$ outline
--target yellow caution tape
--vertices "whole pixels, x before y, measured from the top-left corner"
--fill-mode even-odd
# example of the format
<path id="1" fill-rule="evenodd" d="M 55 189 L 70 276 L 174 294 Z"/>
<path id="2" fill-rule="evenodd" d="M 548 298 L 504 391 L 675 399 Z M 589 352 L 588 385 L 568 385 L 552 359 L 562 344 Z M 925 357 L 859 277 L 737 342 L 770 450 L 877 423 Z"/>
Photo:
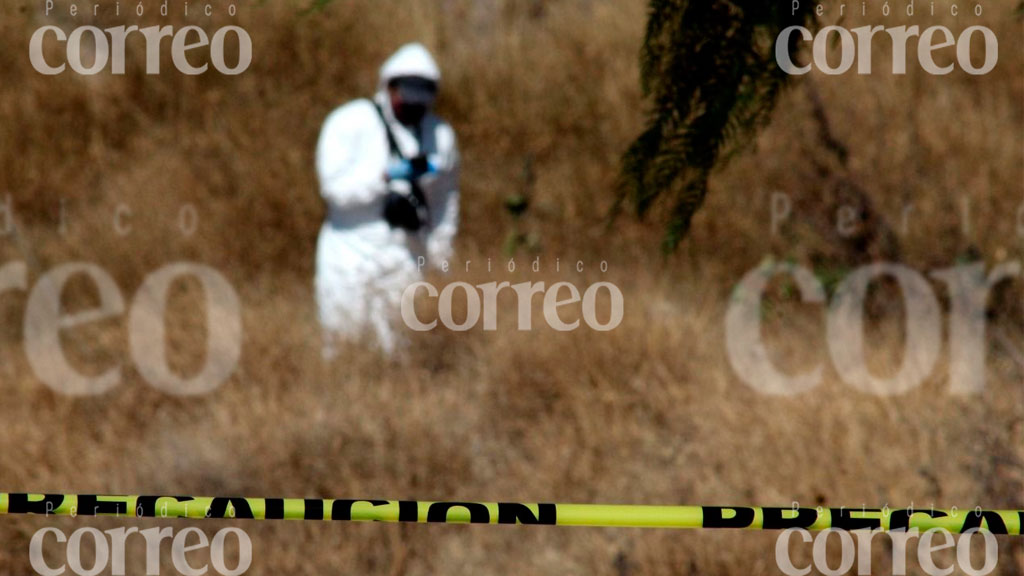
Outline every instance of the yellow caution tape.
<path id="1" fill-rule="evenodd" d="M 0 514 L 22 514 L 68 516 L 108 516 L 199 519 L 208 518 L 319 520 L 436 523 L 508 524 L 566 526 L 674 528 L 712 529 L 719 528 L 771 530 L 797 528 L 812 530 L 897 530 L 941 528 L 957 534 L 983 528 L 995 534 L 1021 535 L 1024 510 L 938 509 L 805 508 L 783 507 L 656 506 L 494 502 L 443 502 L 391 500 L 302 499 L 223 497 L 77 495 L 12 493 L 0 495 Z"/>

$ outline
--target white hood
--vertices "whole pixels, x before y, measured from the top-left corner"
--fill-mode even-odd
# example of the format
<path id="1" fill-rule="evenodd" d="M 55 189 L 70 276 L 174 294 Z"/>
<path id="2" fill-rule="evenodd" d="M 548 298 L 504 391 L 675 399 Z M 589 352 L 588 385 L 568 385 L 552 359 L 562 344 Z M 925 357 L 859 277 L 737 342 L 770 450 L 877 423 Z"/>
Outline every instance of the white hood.
<path id="1" fill-rule="evenodd" d="M 411 43 L 403 46 L 384 63 L 380 70 L 380 88 L 385 88 L 390 80 L 398 77 L 409 76 L 417 77 L 439 82 L 442 77 L 438 66 L 428 50 L 420 43 Z"/>

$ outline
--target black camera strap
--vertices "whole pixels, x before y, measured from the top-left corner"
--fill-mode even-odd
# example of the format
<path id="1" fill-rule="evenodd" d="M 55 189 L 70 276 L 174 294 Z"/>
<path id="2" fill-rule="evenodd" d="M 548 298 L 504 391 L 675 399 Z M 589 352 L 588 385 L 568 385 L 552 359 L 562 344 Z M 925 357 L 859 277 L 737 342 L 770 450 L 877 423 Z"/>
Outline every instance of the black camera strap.
<path id="1" fill-rule="evenodd" d="M 396 140 L 382 109 L 378 103 L 374 103 L 374 106 L 378 114 L 385 129 L 391 153 L 403 160 L 407 160 L 398 145 Z"/>
<path id="2" fill-rule="evenodd" d="M 409 159 L 403 154 L 391 129 L 387 119 L 380 105 L 375 102 L 374 106 L 383 125 L 386 133 L 391 153 L 400 159 L 406 161 L 414 161 Z M 410 181 L 412 192 L 412 197 L 410 200 L 415 203 L 417 208 L 422 207 L 428 216 L 424 224 L 429 223 L 429 207 L 425 195 L 422 190 L 417 181 L 414 179 Z M 417 138 L 418 141 L 422 139 Z"/>

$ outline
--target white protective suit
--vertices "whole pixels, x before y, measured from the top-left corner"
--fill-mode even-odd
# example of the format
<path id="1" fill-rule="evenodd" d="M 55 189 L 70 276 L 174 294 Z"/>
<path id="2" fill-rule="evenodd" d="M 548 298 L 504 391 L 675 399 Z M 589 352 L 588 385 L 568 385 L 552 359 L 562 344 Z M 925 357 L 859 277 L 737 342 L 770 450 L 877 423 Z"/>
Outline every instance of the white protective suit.
<path id="1" fill-rule="evenodd" d="M 394 161 L 383 122 L 372 101 L 361 99 L 342 106 L 327 117 L 318 142 L 316 160 L 321 194 L 327 204 L 327 218 L 320 231 L 317 247 L 315 289 L 324 336 L 324 357 L 333 357 L 337 340 L 358 338 L 370 332 L 385 352 L 393 353 L 401 339 L 399 332 L 401 295 L 408 285 L 421 279 L 421 257 L 432 266 L 451 258 L 459 211 L 458 174 L 459 160 L 453 128 L 428 111 L 419 126 L 420 138 L 395 119 L 387 89 L 388 82 L 397 77 L 414 76 L 439 82 L 441 73 L 428 51 L 419 44 L 409 44 L 397 51 L 381 68 L 379 88 L 374 100 L 380 107 L 405 158 L 425 154 L 438 171 L 419 179 L 429 208 L 429 223 L 416 233 L 390 227 L 383 217 L 387 186 L 384 176 L 388 163 Z"/>

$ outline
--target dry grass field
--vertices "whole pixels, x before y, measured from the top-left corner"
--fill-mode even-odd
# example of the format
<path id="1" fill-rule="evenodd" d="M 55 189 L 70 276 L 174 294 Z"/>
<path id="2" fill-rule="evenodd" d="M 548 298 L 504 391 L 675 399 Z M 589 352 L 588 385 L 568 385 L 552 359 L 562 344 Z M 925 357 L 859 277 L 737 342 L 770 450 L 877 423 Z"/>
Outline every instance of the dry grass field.
<path id="1" fill-rule="evenodd" d="M 876 259 L 893 259 L 925 274 L 972 258 L 994 264 L 1024 258 L 1016 212 L 1024 201 L 1024 38 L 1014 2 L 989 0 L 980 19 L 1000 37 L 999 66 L 988 76 L 887 74 L 888 48 L 878 44 L 873 76 L 810 74 L 784 94 L 770 126 L 714 177 L 708 202 L 676 255 L 660 253 L 660 214 L 642 223 L 625 214 L 608 227 L 620 154 L 644 125 L 637 59 L 646 19 L 642 0 L 341 1 L 309 14 L 299 2 L 243 2 L 235 19 L 218 10 L 211 25 L 240 24 L 253 36 L 255 61 L 242 76 L 144 75 L 142 51 L 131 52 L 126 76 L 40 76 L 28 63 L 28 38 L 43 23 L 40 0 L 9 0 L 0 5 L 0 194 L 9 195 L 18 230 L 0 239 L 0 262 L 26 261 L 30 284 L 62 262 L 89 261 L 111 273 L 128 302 L 147 274 L 173 261 L 198 261 L 221 271 L 238 291 L 243 309 L 243 351 L 237 372 L 213 394 L 183 399 L 152 389 L 132 367 L 124 316 L 63 333 L 68 361 L 86 375 L 124 364 L 122 384 L 104 395 L 76 399 L 52 391 L 34 375 L 23 348 L 24 291 L 0 292 L 0 491 L 393 498 L 670 504 L 722 504 L 1024 508 L 1024 367 L 1004 343 L 1024 343 L 1023 280 L 1003 284 L 990 303 L 986 388 L 969 397 L 949 394 L 947 337 L 936 372 L 918 388 L 893 398 L 864 394 L 843 383 L 827 359 L 822 306 L 802 305 L 782 280 L 774 284 L 764 324 L 773 358 L 794 372 L 823 362 L 826 380 L 813 391 L 790 397 L 765 396 L 743 383 L 731 369 L 725 347 L 725 310 L 742 275 L 769 257 L 801 263 L 831 282 Z M 625 321 L 612 332 L 516 331 L 512 303 L 501 307 L 498 332 L 440 330 L 416 336 L 405 356 L 391 360 L 355 344 L 329 365 L 321 363 L 312 289 L 314 242 L 325 211 L 316 189 L 313 154 L 320 124 L 333 107 L 374 90 L 378 65 L 403 41 L 421 40 L 435 51 L 444 73 L 440 111 L 458 130 L 464 163 L 458 262 L 494 260 L 495 271 L 458 265 L 451 278 L 475 284 L 504 280 L 614 282 L 625 294 Z M 255 523 L 243 526 L 254 540 L 253 574 L 575 574 L 580 575 L 775 574 L 775 534 L 492 527 Z M 182 283 L 174 289 L 166 320 L 169 363 L 186 375 L 204 363 L 204 313 L 198 284 Z M 871 365 L 881 373 L 900 362 L 903 316 L 889 286 L 875 291 L 869 333 Z M 0 575 L 31 575 L 27 548 L 33 532 L 50 523 L 70 533 L 83 519 L 4 518 L 0 520 Z M 835 234 L 836 210 L 847 202 L 872 211 L 872 233 L 848 241 Z M 1022 540 L 1001 538 L 1000 574 L 1024 574 Z M 793 216 L 772 234 L 772 193 L 789 194 Z M 96 301 L 88 285 L 72 283 L 64 299 L 70 310 Z M 178 211 L 191 203 L 200 221 L 193 237 L 178 231 Z M 123 238 L 112 228 L 119 204 L 131 208 L 132 232 Z M 529 210 L 513 219 L 504 203 L 517 194 L 530 198 Z M 849 158 L 842 163 L 823 135 L 822 115 Z M 876 573 L 890 571 L 887 548 L 875 550 Z M 511 255 L 506 248 L 511 233 L 531 238 Z M 957 30 L 967 24 L 947 16 L 933 18 Z M 142 574 L 141 550 L 132 550 L 131 564 Z M 191 20 L 178 13 L 164 20 L 178 27 Z M 970 230 L 963 229 L 963 202 L 970 204 Z M 102 528 L 118 525 L 108 519 L 86 522 Z M 514 255 L 517 272 L 501 269 Z M 582 274 L 563 265 L 580 260 Z M 947 305 L 943 284 L 931 282 Z M 540 273 L 526 266 L 539 256 Z"/>

